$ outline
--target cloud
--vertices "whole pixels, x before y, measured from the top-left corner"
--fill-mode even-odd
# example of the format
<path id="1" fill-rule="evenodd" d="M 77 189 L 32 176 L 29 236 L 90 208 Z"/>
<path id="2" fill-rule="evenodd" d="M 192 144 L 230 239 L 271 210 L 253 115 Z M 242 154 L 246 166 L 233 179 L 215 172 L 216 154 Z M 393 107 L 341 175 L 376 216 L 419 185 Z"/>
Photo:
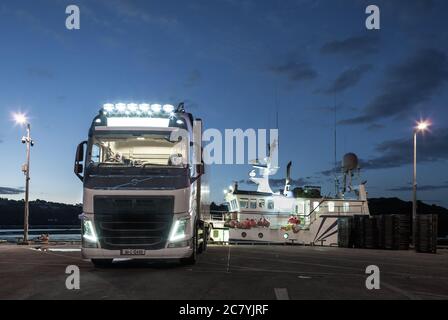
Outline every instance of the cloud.
<path id="1" fill-rule="evenodd" d="M 432 191 L 448 189 L 448 183 L 444 184 L 438 185 L 424 185 L 418 186 L 418 191 Z M 387 191 L 396 192 L 406 192 L 414 190 L 412 186 L 401 186 L 403 187 L 398 187 L 387 189 Z"/>
<path id="2" fill-rule="evenodd" d="M 31 67 L 27 69 L 27 71 L 28 75 L 39 78 L 52 79 L 54 78 L 54 76 L 53 72 L 47 69 L 35 67 Z"/>
<path id="3" fill-rule="evenodd" d="M 413 138 L 408 139 L 397 139 L 385 141 L 377 145 L 375 149 L 377 155 L 369 159 L 360 159 L 359 163 L 362 170 L 371 170 L 395 168 L 401 167 L 407 165 L 411 165 L 413 162 Z M 419 143 L 417 159 L 419 163 L 428 163 L 444 161 L 448 161 L 448 128 L 444 128 L 442 129 L 436 130 Z M 335 170 L 339 174 L 342 168 L 338 167 L 320 172 L 323 176 L 330 176 L 334 174 Z"/>
<path id="4" fill-rule="evenodd" d="M 367 35 L 369 36 L 355 36 L 347 38 L 343 40 L 337 40 L 329 42 L 325 44 L 321 47 L 321 53 L 325 54 L 329 54 L 348 55 L 354 57 L 358 57 L 372 54 L 378 52 L 379 42 L 380 40 L 378 36 Z"/>
<path id="5" fill-rule="evenodd" d="M 317 106 L 312 106 L 308 107 L 321 112 L 334 114 L 336 108 L 336 112 L 342 112 L 340 111 L 348 112 L 352 113 L 358 110 L 358 109 L 352 106 L 342 102 L 340 102 L 335 105 L 329 105 L 321 106 L 315 107 Z"/>
<path id="6" fill-rule="evenodd" d="M 383 142 L 375 148 L 379 156 L 361 162 L 361 167 L 365 169 L 379 169 L 400 167 L 404 165 L 408 165 L 413 163 L 413 139 L 396 139 Z M 448 160 L 448 128 L 437 130 L 429 137 L 419 144 L 418 151 L 418 163 L 428 163 Z"/>
<path id="7" fill-rule="evenodd" d="M 375 123 L 370 124 L 367 128 L 368 131 L 375 131 L 380 130 L 385 128 L 385 126 L 381 124 Z"/>
<path id="8" fill-rule="evenodd" d="M 348 69 L 343 72 L 337 77 L 333 83 L 326 91 L 327 94 L 333 94 L 342 92 L 349 88 L 354 86 L 359 83 L 365 73 L 372 69 L 372 65 L 368 64 L 363 64 L 356 67 Z"/>
<path id="9" fill-rule="evenodd" d="M 412 163 L 413 157 L 412 147 L 413 143 L 412 139 L 396 139 L 383 142 L 376 147 L 376 150 L 379 155 L 364 162 L 363 167 L 367 169 L 372 169 L 391 168 L 398 167 Z M 421 163 L 444 161 L 448 160 L 448 128 L 437 130 L 426 139 L 419 144 L 418 153 L 418 161 Z"/>
<path id="10" fill-rule="evenodd" d="M 288 61 L 288 62 L 274 66 L 270 66 L 270 70 L 274 73 L 282 76 L 286 76 L 291 82 L 296 82 L 312 80 L 317 77 L 317 73 L 313 67 L 309 63 L 305 62 Z"/>
<path id="11" fill-rule="evenodd" d="M 23 188 L 18 188 L 4 187 L 0 187 L 0 194 L 3 195 L 16 195 L 24 193 L 24 192 Z"/>
<path id="12" fill-rule="evenodd" d="M 350 125 L 368 123 L 385 118 L 398 117 L 413 111 L 418 105 L 428 100 L 448 79 L 448 60 L 445 53 L 434 49 L 427 49 L 419 51 L 408 60 L 396 66 L 391 66 L 386 73 L 387 77 L 383 82 L 382 88 L 382 92 L 373 99 L 366 107 L 361 115 L 350 119 L 343 120 L 339 123 Z"/>
<path id="13" fill-rule="evenodd" d="M 202 79 L 202 76 L 199 70 L 195 69 L 189 73 L 185 82 L 185 87 L 190 88 L 198 85 Z"/>

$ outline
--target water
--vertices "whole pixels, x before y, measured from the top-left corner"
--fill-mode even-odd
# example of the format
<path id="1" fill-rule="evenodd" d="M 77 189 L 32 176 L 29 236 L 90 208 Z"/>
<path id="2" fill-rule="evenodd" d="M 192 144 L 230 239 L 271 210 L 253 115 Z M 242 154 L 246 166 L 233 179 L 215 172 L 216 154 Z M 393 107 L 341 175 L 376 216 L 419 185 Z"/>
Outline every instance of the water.
<path id="1" fill-rule="evenodd" d="M 70 229 L 29 229 L 29 239 L 32 240 L 37 239 L 40 235 L 45 234 L 49 234 L 50 238 L 50 241 L 81 241 L 80 229 L 72 228 L 74 229 L 68 228 Z M 15 242 L 19 239 L 23 238 L 23 229 L 0 229 L 0 240 L 5 240 L 9 242 Z"/>

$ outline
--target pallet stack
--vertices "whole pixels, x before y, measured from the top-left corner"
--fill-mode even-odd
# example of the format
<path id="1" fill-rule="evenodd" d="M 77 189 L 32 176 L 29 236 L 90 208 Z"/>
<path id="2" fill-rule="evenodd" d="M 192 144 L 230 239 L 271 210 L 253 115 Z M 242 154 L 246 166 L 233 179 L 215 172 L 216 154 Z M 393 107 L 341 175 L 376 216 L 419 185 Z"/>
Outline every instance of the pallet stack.
<path id="1" fill-rule="evenodd" d="M 364 234 L 365 238 L 364 242 L 365 248 L 370 249 L 374 249 L 378 248 L 378 236 L 377 221 L 376 217 L 366 217 L 364 220 L 364 230 L 365 230 Z"/>
<path id="2" fill-rule="evenodd" d="M 345 248 L 349 248 L 353 247 L 353 239 L 352 235 L 353 225 L 353 221 L 352 217 L 345 217 L 343 218 L 339 218 L 338 221 L 338 246 L 341 247 Z"/>
<path id="3" fill-rule="evenodd" d="M 398 242 L 398 250 L 408 250 L 410 245 L 410 240 L 411 224 L 410 219 L 408 215 L 396 215 L 396 219 L 397 219 L 396 223 L 398 224 L 398 231 L 399 235 Z"/>
<path id="4" fill-rule="evenodd" d="M 386 237 L 385 226 L 386 216 L 382 215 L 375 217 L 377 221 L 378 239 L 377 237 L 378 243 L 378 248 L 381 249 L 385 249 L 385 243 Z"/>
<path id="5" fill-rule="evenodd" d="M 384 220 L 384 249 L 391 250 L 408 250 L 410 242 L 410 221 L 408 215 L 387 215 L 380 218 Z"/>
<path id="6" fill-rule="evenodd" d="M 415 251 L 422 253 L 437 253 L 437 232 L 438 216 L 430 214 L 428 215 L 417 215 L 416 228 L 417 228 L 416 232 Z"/>
<path id="7" fill-rule="evenodd" d="M 355 215 L 353 218 L 353 243 L 355 248 L 365 248 L 365 224 L 364 222 L 367 217 L 364 215 Z"/>
<path id="8" fill-rule="evenodd" d="M 398 250 L 398 233 L 396 221 L 394 215 L 385 215 L 387 216 L 383 216 L 384 222 L 384 249 L 389 250 Z"/>
<path id="9" fill-rule="evenodd" d="M 410 220 L 408 215 L 383 215 L 370 217 L 363 215 L 356 215 L 352 218 L 348 217 L 338 219 L 338 242 L 340 247 L 349 247 L 373 249 L 400 250 L 408 250 L 410 242 Z M 429 239 L 422 232 L 422 251 L 425 248 L 424 239 Z"/>

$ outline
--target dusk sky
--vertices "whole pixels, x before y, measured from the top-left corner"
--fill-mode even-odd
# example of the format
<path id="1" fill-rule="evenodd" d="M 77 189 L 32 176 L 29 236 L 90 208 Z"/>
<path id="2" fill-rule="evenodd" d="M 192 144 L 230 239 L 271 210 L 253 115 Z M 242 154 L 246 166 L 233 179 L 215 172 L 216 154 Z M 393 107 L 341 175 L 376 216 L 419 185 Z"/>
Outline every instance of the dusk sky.
<path id="1" fill-rule="evenodd" d="M 337 160 L 347 152 L 355 152 L 361 159 L 362 173 L 370 197 L 399 197 L 407 200 L 411 198 L 413 126 L 416 120 L 429 118 L 432 123 L 430 132 L 418 137 L 418 167 L 419 199 L 448 207 L 448 40 L 448 1 L 412 0 L 327 0 L 200 0 L 179 1 L 59 0 L 2 0 L 0 4 L 0 166 L 0 197 L 22 199 L 24 182 L 21 166 L 25 159 L 25 147 L 19 142 L 25 130 L 12 122 L 12 112 L 25 112 L 30 118 L 35 145 L 32 150 L 31 175 L 31 198 L 70 203 L 81 203 L 82 185 L 73 173 L 74 154 L 78 143 L 86 139 L 91 122 L 104 102 L 186 103 L 186 109 L 204 120 L 205 128 L 229 129 L 240 128 L 275 128 L 278 109 L 280 144 L 279 157 L 281 168 L 275 178 L 283 180 L 286 163 L 293 160 L 293 177 L 297 182 L 323 186 L 325 195 L 333 190 L 333 177 L 326 172 L 334 167 L 334 119 L 333 106 L 337 105 Z M 251 167 L 247 165 L 215 165 L 209 169 L 212 200 L 223 202 L 223 189 L 235 180 L 247 179 Z M 78 4 L 81 14 L 81 30 L 67 30 L 65 9 L 68 4 Z M 381 8 L 381 30 L 367 30 L 365 8 L 373 3 Z"/>

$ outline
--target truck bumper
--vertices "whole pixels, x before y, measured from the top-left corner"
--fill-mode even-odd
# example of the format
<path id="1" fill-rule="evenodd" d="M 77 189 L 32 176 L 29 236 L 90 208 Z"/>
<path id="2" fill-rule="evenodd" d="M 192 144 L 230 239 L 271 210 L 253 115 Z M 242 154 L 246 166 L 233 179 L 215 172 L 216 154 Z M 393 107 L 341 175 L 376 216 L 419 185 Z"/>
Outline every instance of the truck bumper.
<path id="1" fill-rule="evenodd" d="M 81 248 L 82 257 L 85 259 L 140 259 L 149 260 L 147 259 L 161 260 L 165 260 L 187 258 L 191 256 L 193 249 L 189 247 L 182 248 L 168 248 L 157 250 L 146 250 L 145 255 L 121 255 L 121 250 L 109 250 L 97 248 Z"/>

